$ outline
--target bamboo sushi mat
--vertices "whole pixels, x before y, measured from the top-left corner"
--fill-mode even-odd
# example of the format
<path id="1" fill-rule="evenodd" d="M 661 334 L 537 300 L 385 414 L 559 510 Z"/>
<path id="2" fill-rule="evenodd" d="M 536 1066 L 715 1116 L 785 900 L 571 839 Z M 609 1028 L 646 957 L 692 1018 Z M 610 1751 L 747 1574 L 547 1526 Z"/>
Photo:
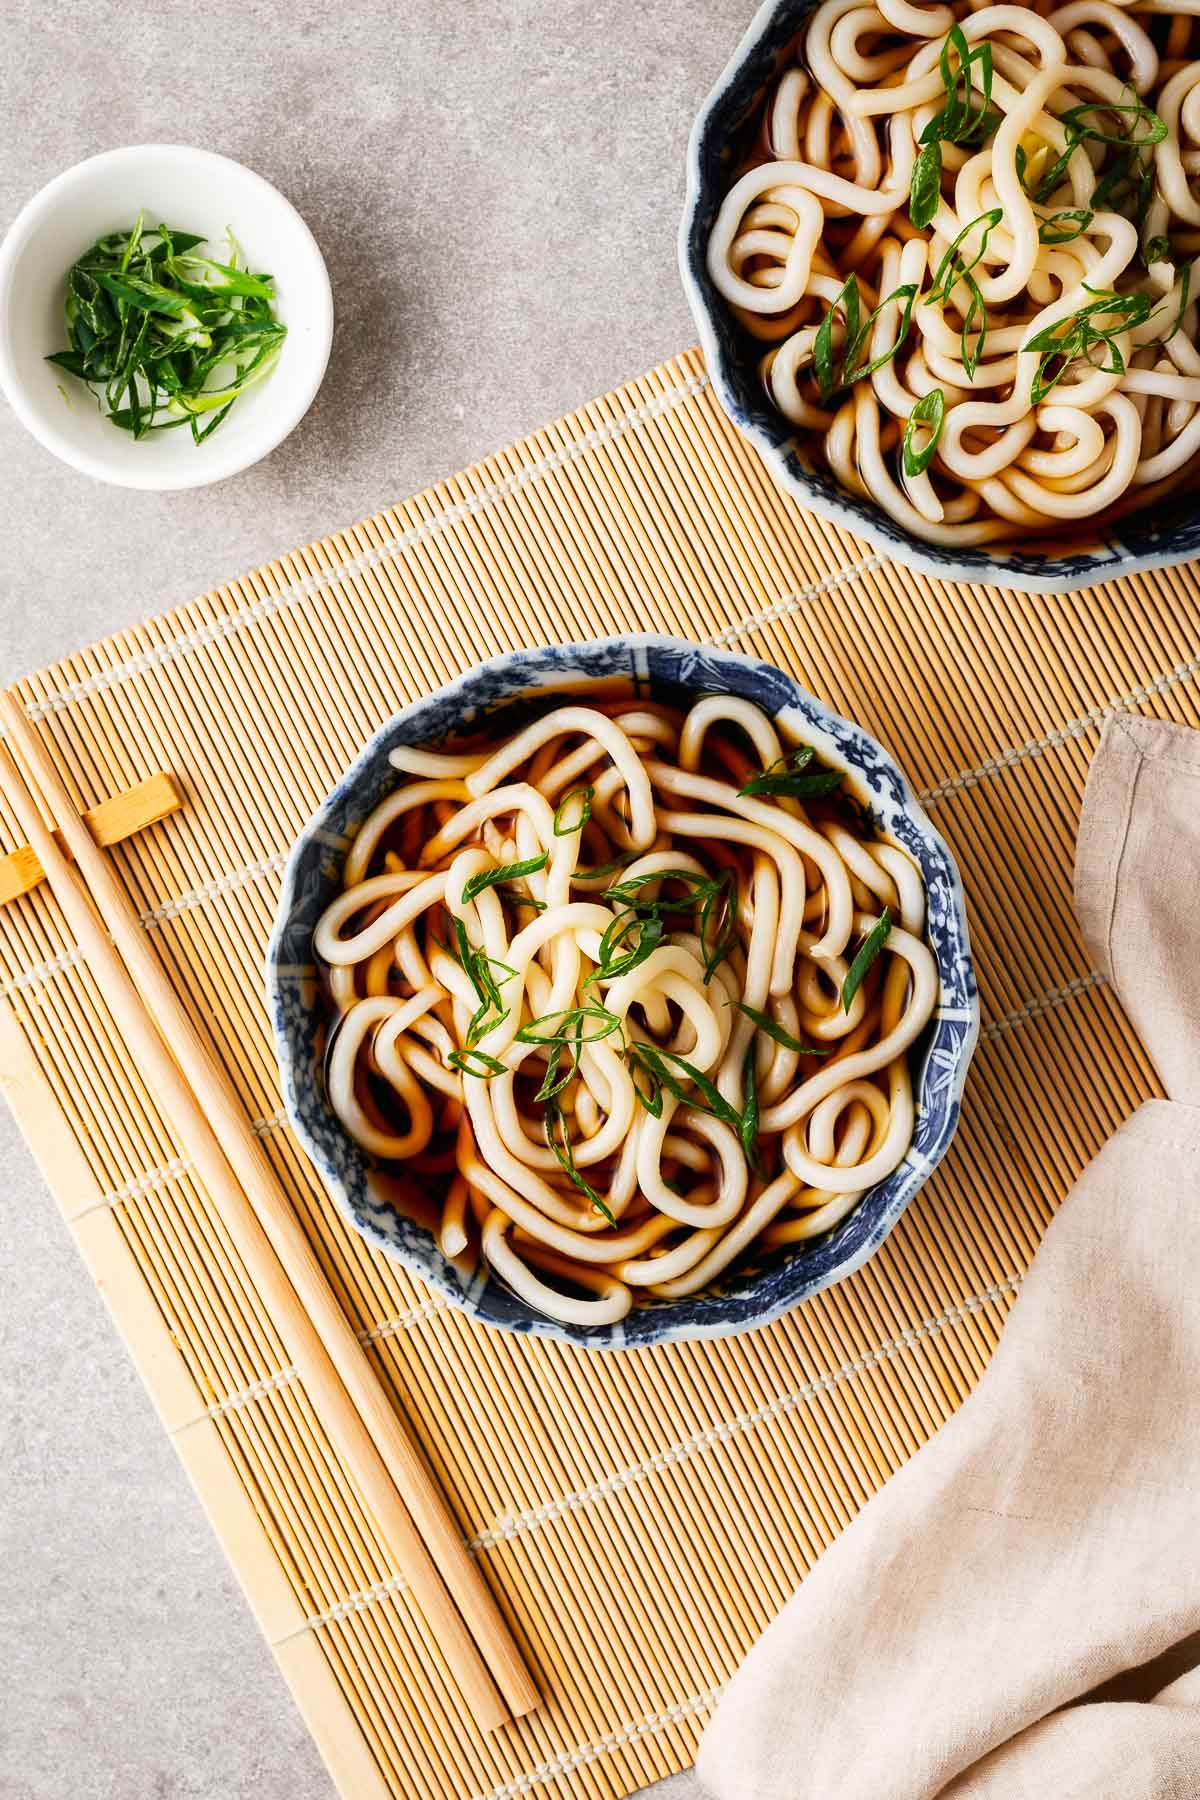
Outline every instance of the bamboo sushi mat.
<path id="1" fill-rule="evenodd" d="M 4 1086 L 342 1793 L 456 1800 L 620 1796 L 690 1763 L 704 1722 L 741 1655 L 855 1511 L 961 1402 L 985 1366 L 1048 1218 L 1100 1143 L 1155 1087 L 1144 1053 L 1080 943 L 1070 906 L 1073 841 L 1086 770 L 1105 717 L 1124 708 L 1200 726 L 1200 583 L 1194 566 L 1048 598 L 936 583 L 893 564 L 785 499 L 722 414 L 694 350 L 433 489 L 29 678 L 18 689 L 79 802 L 89 806 L 162 768 L 182 781 L 184 809 L 111 853 L 172 982 L 230 1073 L 339 1296 L 409 1421 L 537 1676 L 542 1709 L 488 1738 L 466 1723 L 442 1660 L 385 1556 L 202 1189 L 150 1100 L 45 887 L 0 911 L 0 1061 Z M 348 1230 L 300 1153 L 283 1116 L 262 998 L 262 964 L 283 862 L 306 817 L 370 734 L 403 703 L 505 649 L 647 628 L 735 646 L 775 661 L 893 748 L 958 857 L 969 897 L 985 1024 L 955 1145 L 880 1252 L 857 1274 L 768 1328 L 735 1338 L 604 1356 L 475 1326 Z M 3 814 L 4 848 L 22 838 Z"/>

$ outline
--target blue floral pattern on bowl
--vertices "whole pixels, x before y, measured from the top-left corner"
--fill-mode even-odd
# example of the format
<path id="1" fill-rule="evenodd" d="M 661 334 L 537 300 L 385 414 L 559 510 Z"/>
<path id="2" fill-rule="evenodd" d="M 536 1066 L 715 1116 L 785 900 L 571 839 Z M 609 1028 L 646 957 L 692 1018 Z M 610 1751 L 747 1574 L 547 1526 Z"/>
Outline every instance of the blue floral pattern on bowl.
<path id="1" fill-rule="evenodd" d="M 1200 555 L 1200 484 L 1104 528 L 1091 540 L 1075 537 L 1066 549 L 1045 538 L 1025 552 L 1018 547 L 941 547 L 913 537 L 871 500 L 847 493 L 830 473 L 802 458 L 792 426 L 771 405 L 758 368 L 764 346 L 752 346 L 707 273 L 706 250 L 711 224 L 732 181 L 737 148 L 777 74 L 792 60 L 797 37 L 818 0 L 766 0 L 696 118 L 688 149 L 687 192 L 679 239 L 680 272 L 717 395 L 729 417 L 757 448 L 777 481 L 804 506 L 864 539 L 897 561 L 940 578 L 986 582 L 1026 591 L 1063 592 L 1143 570 L 1171 566 Z"/>
<path id="2" fill-rule="evenodd" d="M 347 1220 L 375 1247 L 396 1258 L 456 1305 L 488 1324 L 607 1348 L 729 1333 L 764 1324 L 861 1265 L 878 1247 L 946 1149 L 956 1127 L 966 1072 L 978 1033 L 978 1001 L 961 882 L 951 854 L 888 753 L 869 734 L 834 714 L 783 671 L 765 662 L 649 635 L 514 653 L 483 666 L 401 712 L 376 735 L 303 831 L 289 859 L 266 966 L 266 988 L 287 1111 L 302 1144 Z M 928 896 L 928 936 L 942 976 L 940 1005 L 913 1053 L 917 1117 L 914 1141 L 900 1168 L 866 1195 L 857 1210 L 826 1236 L 734 1268 L 714 1288 L 695 1297 L 640 1305 L 619 1325 L 596 1332 L 543 1319 L 484 1269 L 467 1282 L 439 1250 L 427 1225 L 405 1216 L 387 1200 L 371 1158 L 347 1135 L 327 1101 L 322 1074 L 326 1025 L 312 955 L 312 934 L 320 914 L 338 891 L 344 854 L 362 820 L 399 779 L 387 759 L 397 745 L 434 745 L 481 727 L 499 708 L 556 689 L 576 699 L 583 683 L 613 677 L 636 681 L 644 692 L 728 692 L 751 700 L 814 746 L 823 760 L 851 771 L 851 785 L 882 829 L 910 852 L 922 868 Z"/>

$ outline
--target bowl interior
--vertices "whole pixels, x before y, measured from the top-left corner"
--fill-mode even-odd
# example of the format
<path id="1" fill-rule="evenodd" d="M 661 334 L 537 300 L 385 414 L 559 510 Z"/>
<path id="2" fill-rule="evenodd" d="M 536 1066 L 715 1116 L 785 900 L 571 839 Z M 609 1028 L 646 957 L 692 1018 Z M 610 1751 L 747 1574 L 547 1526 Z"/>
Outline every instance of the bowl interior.
<path id="1" fill-rule="evenodd" d="M 993 582 L 1029 590 L 1059 591 L 1200 555 L 1200 482 L 1113 524 L 1062 530 L 1032 543 L 965 548 L 936 546 L 914 538 L 873 502 L 847 492 L 827 469 L 816 466 L 803 454 L 792 427 L 769 402 L 759 368 L 764 347 L 743 330 L 710 279 L 705 261 L 709 232 L 771 83 L 793 59 L 797 38 L 818 0 L 769 0 L 758 13 L 697 119 L 688 152 L 688 194 L 679 241 L 683 280 L 717 392 L 729 416 L 754 442 L 778 479 L 805 505 L 864 537 L 897 560 L 944 578 Z"/>
<path id="2" fill-rule="evenodd" d="M 124 485 L 163 488 L 190 486 L 221 478 L 257 459 L 282 439 L 307 408 L 324 372 L 333 313 L 323 259 L 306 225 L 287 200 L 259 176 L 228 159 L 185 147 L 139 146 L 95 157 L 60 176 L 20 215 L 0 255 L 0 378 L 23 422 L 53 452 L 89 474 Z M 276 311 L 289 330 L 272 376 L 242 395 L 214 435 L 198 447 L 186 426 L 137 440 L 102 419 L 91 388 L 43 359 L 68 345 L 63 310 L 68 268 L 101 234 L 130 226 L 144 207 L 148 228 L 159 221 L 206 236 L 218 258 L 226 257 L 226 228 L 231 227 L 251 268 L 276 277 Z"/>
<path id="3" fill-rule="evenodd" d="M 299 838 L 287 871 L 267 966 L 267 990 L 288 1109 L 303 1143 L 349 1221 L 381 1250 L 396 1256 L 458 1304 L 492 1325 L 606 1347 L 729 1332 L 765 1322 L 859 1265 L 877 1247 L 945 1149 L 956 1126 L 962 1087 L 977 1031 L 978 1007 L 961 887 L 951 856 L 888 754 L 864 732 L 834 715 L 774 666 L 667 639 L 641 638 L 521 653 L 473 672 L 440 693 L 407 709 L 379 733 Z M 326 1028 L 310 943 L 317 918 L 340 888 L 340 870 L 348 843 L 365 816 L 400 779 L 387 763 L 388 752 L 398 744 L 436 745 L 455 735 L 517 719 L 511 709 L 559 687 L 577 698 L 583 683 L 616 678 L 637 683 L 640 691 L 678 700 L 707 692 L 733 692 L 784 719 L 830 763 L 851 770 L 853 787 L 880 827 L 916 857 L 925 877 L 929 910 L 928 935 L 942 974 L 942 1003 L 911 1057 L 919 1111 L 913 1144 L 901 1167 L 869 1193 L 855 1212 L 825 1238 L 735 1266 L 716 1286 L 697 1297 L 639 1305 L 621 1324 L 598 1333 L 542 1319 L 486 1271 L 472 1277 L 441 1256 L 429 1220 L 410 1217 L 393 1205 L 394 1189 L 339 1124 L 328 1103 L 322 1078 Z"/>

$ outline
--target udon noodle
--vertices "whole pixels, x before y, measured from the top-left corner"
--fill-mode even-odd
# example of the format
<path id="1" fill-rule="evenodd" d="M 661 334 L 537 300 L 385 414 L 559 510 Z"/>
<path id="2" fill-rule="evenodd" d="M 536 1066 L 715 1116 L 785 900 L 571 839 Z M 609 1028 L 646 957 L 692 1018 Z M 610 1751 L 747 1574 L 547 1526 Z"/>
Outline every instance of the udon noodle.
<path id="1" fill-rule="evenodd" d="M 827 1232 L 904 1159 L 915 1123 L 907 1054 L 937 1004 L 938 968 L 923 938 L 923 882 L 913 859 L 873 830 L 842 779 L 747 701 L 712 695 L 685 711 L 633 697 L 555 706 L 505 740 L 451 754 L 399 749 L 390 757 L 403 780 L 368 816 L 345 858 L 343 890 L 320 919 L 314 941 L 337 1012 L 326 1061 L 329 1096 L 347 1131 L 383 1165 L 438 1202 L 436 1234 L 447 1257 L 482 1263 L 541 1314 L 586 1326 L 617 1322 L 641 1294 L 674 1298 L 704 1290 L 748 1251 L 794 1244 Z"/>
<path id="2" fill-rule="evenodd" d="M 708 238 L 708 268 L 714 284 L 756 341 L 769 398 L 846 490 L 872 498 L 904 529 L 937 545 L 972 545 L 1039 532 L 1077 535 L 1089 520 L 1134 509 L 1194 478 L 1200 445 L 1200 356 L 1193 260 L 1200 245 L 1200 61 L 1195 60 L 1198 0 L 1039 0 L 1032 6 L 821 0 L 767 100 L 758 135 L 724 198 Z"/>

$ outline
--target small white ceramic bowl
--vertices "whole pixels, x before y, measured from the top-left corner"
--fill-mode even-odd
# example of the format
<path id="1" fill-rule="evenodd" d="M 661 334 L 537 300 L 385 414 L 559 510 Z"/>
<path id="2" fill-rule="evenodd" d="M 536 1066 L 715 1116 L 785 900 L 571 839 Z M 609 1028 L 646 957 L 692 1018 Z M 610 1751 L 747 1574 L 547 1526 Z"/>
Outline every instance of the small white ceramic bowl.
<path id="1" fill-rule="evenodd" d="M 233 160 L 201 149 L 175 145 L 137 145 L 105 152 L 73 166 L 44 187 L 21 211 L 0 248 L 0 386 L 23 424 L 49 451 L 89 476 L 121 486 L 152 490 L 171 490 L 204 485 L 238 473 L 273 450 L 303 417 L 320 387 L 330 351 L 334 308 L 328 276 L 318 244 L 294 207 L 268 181 Z M 130 226 L 143 208 L 148 228 L 159 221 L 206 236 L 221 256 L 221 242 L 230 226 L 253 269 L 275 276 L 277 313 L 289 330 L 272 375 L 244 393 L 211 437 L 197 446 L 186 427 L 135 439 L 100 416 L 93 389 L 44 360 L 49 353 L 68 348 L 64 312 L 67 273 L 73 262 L 103 234 Z"/>

